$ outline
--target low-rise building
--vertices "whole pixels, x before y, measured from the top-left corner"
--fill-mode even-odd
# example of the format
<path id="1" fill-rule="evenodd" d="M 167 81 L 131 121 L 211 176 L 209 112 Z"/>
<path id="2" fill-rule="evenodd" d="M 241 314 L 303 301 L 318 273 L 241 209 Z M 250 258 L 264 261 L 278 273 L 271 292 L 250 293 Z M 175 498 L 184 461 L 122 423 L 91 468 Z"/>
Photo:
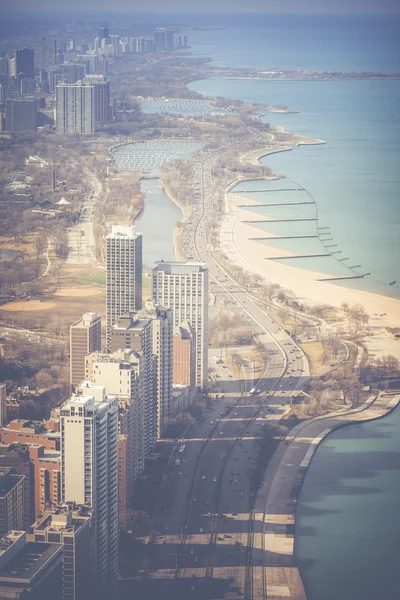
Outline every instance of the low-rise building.
<path id="1" fill-rule="evenodd" d="M 30 444 L 30 443 L 43 445 L 45 448 L 53 450 L 60 450 L 60 436 L 59 427 L 54 421 L 49 422 L 55 428 L 49 428 L 46 422 L 37 421 L 22 419 L 16 419 L 9 422 L 7 426 L 0 428 L 0 441 L 6 444 L 21 443 Z"/>
<path id="2" fill-rule="evenodd" d="M 93 566 L 92 562 L 93 552 L 93 533 L 91 513 L 86 507 L 71 508 L 67 506 L 59 506 L 51 510 L 45 511 L 44 515 L 33 524 L 28 538 L 35 542 L 63 545 L 62 590 L 62 600 L 87 600 L 92 597 L 93 589 Z"/>

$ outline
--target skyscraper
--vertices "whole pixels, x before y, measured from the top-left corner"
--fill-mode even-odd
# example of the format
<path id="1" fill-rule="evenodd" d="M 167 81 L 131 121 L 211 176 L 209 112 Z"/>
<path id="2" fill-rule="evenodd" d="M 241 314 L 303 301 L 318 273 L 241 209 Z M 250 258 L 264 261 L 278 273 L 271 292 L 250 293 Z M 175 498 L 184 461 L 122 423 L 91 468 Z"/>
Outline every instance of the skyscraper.
<path id="1" fill-rule="evenodd" d="M 153 352 L 153 337 L 152 320 L 142 316 L 141 312 L 133 312 L 128 315 L 121 316 L 111 329 L 110 336 L 110 350 L 114 352 L 118 350 L 131 349 L 141 353 L 143 360 L 143 367 L 141 375 L 141 389 L 142 407 L 144 416 L 143 425 L 143 446 L 145 455 L 151 452 L 156 441 L 157 423 L 156 376 L 156 358 Z"/>
<path id="2" fill-rule="evenodd" d="M 20 73 L 24 74 L 25 77 L 30 78 L 34 78 L 34 49 L 24 48 L 23 49 L 14 50 L 15 67 L 15 71 L 16 75 Z"/>
<path id="3" fill-rule="evenodd" d="M 105 388 L 93 386 L 90 382 L 84 382 L 79 390 L 82 395 L 74 395 L 63 405 L 60 412 L 61 428 L 62 480 L 62 493 L 63 501 L 86 505 L 91 508 L 94 527 L 94 570 L 96 582 L 95 598 L 101 600 L 115 600 L 117 591 L 118 555 L 118 397 L 107 396 Z"/>
<path id="4" fill-rule="evenodd" d="M 190 389 L 189 396 L 192 399 L 196 386 L 196 353 L 195 334 L 193 329 L 188 322 L 184 322 L 174 328 L 173 335 L 173 384 L 188 385 Z"/>
<path id="5" fill-rule="evenodd" d="M 88 312 L 83 315 L 82 319 L 71 325 L 70 330 L 70 383 L 74 386 L 78 385 L 86 379 L 85 372 L 85 358 L 88 354 L 101 350 L 101 317 L 96 313 L 92 312 Z"/>
<path id="6" fill-rule="evenodd" d="M 119 417 L 118 459 L 119 487 L 119 526 L 126 530 L 128 508 L 132 499 L 134 484 L 144 468 L 144 439 L 145 435 L 143 398 L 145 398 L 146 386 L 143 354 L 132 349 L 126 349 L 107 354 L 96 352 L 86 356 L 86 376 L 96 385 L 105 385 L 108 394 L 118 395 Z"/>
<path id="7" fill-rule="evenodd" d="M 207 384 L 208 362 L 208 271 L 203 263 L 189 262 L 158 262 L 152 273 L 152 296 L 155 303 L 172 309 L 173 319 L 173 325 L 177 326 L 184 321 L 188 321 L 195 331 L 196 343 L 196 387 L 203 387 Z"/>
<path id="8" fill-rule="evenodd" d="M 110 335 L 111 329 L 120 316 L 142 308 L 142 235 L 136 231 L 134 226 L 119 226 L 113 225 L 112 232 L 106 237 L 106 291 L 107 345 L 110 346 Z"/>
<path id="9" fill-rule="evenodd" d="M 163 434 L 165 419 L 170 417 L 172 397 L 172 386 L 173 340 L 172 309 L 156 306 L 154 302 L 148 302 L 145 309 L 137 313 L 137 317 L 150 319 L 152 322 L 152 350 L 156 362 L 155 366 L 156 370 L 155 377 L 155 389 L 157 401 L 157 437 L 160 438 Z"/>
<path id="10" fill-rule="evenodd" d="M 21 530 L 23 523 L 23 497 L 24 475 L 20 475 L 16 473 L 15 469 L 6 467 L 0 467 L 0 536 L 4 536 L 11 530 Z"/>
<path id="11" fill-rule="evenodd" d="M 16 133 L 23 132 L 32 132 L 36 131 L 36 125 L 37 111 L 36 100 L 34 99 L 6 98 L 6 123 L 7 131 Z"/>
<path id="12" fill-rule="evenodd" d="M 109 83 L 102 74 L 88 74 L 85 78 L 85 82 L 91 85 L 94 85 L 96 92 L 95 117 L 96 122 L 105 123 L 109 122 L 110 104 L 110 85 Z"/>
<path id="13" fill-rule="evenodd" d="M 95 86 L 83 85 L 81 81 L 74 84 L 61 83 L 56 86 L 56 129 L 57 133 L 66 134 L 71 134 L 94 135 L 95 131 Z"/>
<path id="14" fill-rule="evenodd" d="M 7 423 L 7 410 L 6 401 L 7 391 L 6 384 L 1 382 L 0 387 L 0 427 L 4 427 Z"/>
<path id="15" fill-rule="evenodd" d="M 161 28 L 155 31 L 153 35 L 154 45 L 155 49 L 158 50 L 165 50 L 166 48 L 166 30 Z"/>
<path id="16" fill-rule="evenodd" d="M 56 39 L 41 38 L 34 42 L 34 64 L 37 69 L 48 69 L 56 65 L 57 48 Z"/>

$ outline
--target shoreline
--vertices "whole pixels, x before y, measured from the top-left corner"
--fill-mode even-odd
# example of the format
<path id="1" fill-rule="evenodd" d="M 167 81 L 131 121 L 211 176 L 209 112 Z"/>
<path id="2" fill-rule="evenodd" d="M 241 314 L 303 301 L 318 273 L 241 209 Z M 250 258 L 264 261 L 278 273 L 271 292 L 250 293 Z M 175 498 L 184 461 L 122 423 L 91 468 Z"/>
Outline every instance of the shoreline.
<path id="1" fill-rule="evenodd" d="M 177 261 L 186 261 L 187 258 L 183 251 L 182 246 L 180 242 L 181 232 L 177 226 L 175 225 L 172 233 L 173 237 L 173 242 L 174 254 Z M 182 218 L 180 222 L 185 223 L 189 215 L 185 214 L 184 207 L 179 204 L 169 189 L 164 183 L 160 177 L 158 177 L 159 183 L 162 188 L 165 192 L 168 197 L 180 210 L 182 214 Z"/>
<path id="2" fill-rule="evenodd" d="M 316 280 L 326 277 L 326 274 L 280 263 L 266 258 L 274 255 L 272 248 L 248 238 L 253 237 L 256 230 L 252 225 L 240 222 L 241 214 L 248 215 L 248 211 L 237 208 L 237 202 L 243 202 L 240 197 L 230 193 L 237 183 L 245 181 L 241 179 L 230 182 L 225 188 L 225 211 L 219 231 L 219 240 L 220 248 L 231 262 L 241 267 L 246 271 L 262 276 L 264 280 L 279 284 L 285 289 L 290 290 L 301 300 L 309 301 L 313 303 L 328 304 L 339 307 L 345 302 L 351 305 L 362 304 L 370 317 L 369 330 L 370 334 L 366 341 L 366 346 L 375 355 L 390 354 L 400 358 L 400 344 L 396 343 L 396 339 L 388 332 L 388 328 L 400 327 L 400 300 L 386 296 L 349 287 L 342 287 L 333 283 Z M 278 255 L 282 255 L 282 251 L 276 251 Z"/>
<path id="3" fill-rule="evenodd" d="M 263 569 L 274 569 L 277 592 L 272 591 L 267 597 L 275 600 L 281 598 L 280 592 L 281 586 L 285 586 L 289 592 L 288 596 L 295 597 L 299 600 L 308 600 L 305 583 L 300 571 L 296 552 L 297 524 L 297 508 L 304 480 L 313 458 L 321 443 L 332 433 L 344 427 L 360 423 L 366 423 L 384 418 L 398 407 L 400 400 L 399 392 L 375 394 L 359 407 L 340 411 L 308 420 L 297 425 L 290 431 L 284 442 L 280 443 L 263 475 L 263 479 L 255 500 L 255 511 L 263 517 L 259 525 L 260 535 L 264 535 L 266 542 L 265 550 L 268 554 L 268 567 L 264 566 Z M 282 564 L 280 560 L 282 553 L 287 556 L 288 562 Z M 280 506 L 282 511 L 276 514 Z"/>

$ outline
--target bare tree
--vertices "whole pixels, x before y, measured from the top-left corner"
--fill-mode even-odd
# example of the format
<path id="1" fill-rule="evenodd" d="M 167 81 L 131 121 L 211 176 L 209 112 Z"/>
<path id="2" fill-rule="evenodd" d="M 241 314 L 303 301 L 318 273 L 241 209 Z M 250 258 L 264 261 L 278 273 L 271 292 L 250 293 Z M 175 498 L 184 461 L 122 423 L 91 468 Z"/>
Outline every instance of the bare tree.
<path id="1" fill-rule="evenodd" d="M 56 278 L 57 282 L 57 288 L 60 289 L 60 279 L 62 275 L 64 272 L 64 265 L 60 262 L 56 262 L 53 266 L 51 270 L 53 276 Z"/>
<path id="2" fill-rule="evenodd" d="M 45 250 L 47 246 L 47 237 L 43 234 L 38 234 L 35 238 L 35 242 L 36 256 L 38 260 L 41 254 L 42 255 Z"/>

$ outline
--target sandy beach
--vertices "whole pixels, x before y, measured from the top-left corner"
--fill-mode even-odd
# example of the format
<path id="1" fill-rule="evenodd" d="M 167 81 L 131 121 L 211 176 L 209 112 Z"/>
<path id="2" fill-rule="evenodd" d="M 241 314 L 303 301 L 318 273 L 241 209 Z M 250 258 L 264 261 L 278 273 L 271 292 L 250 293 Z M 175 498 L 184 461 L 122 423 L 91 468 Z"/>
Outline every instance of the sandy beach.
<path id="1" fill-rule="evenodd" d="M 249 272 L 260 275 L 268 282 L 277 283 L 287 290 L 291 290 L 298 298 L 308 301 L 339 307 L 345 302 L 351 305 L 358 303 L 363 305 L 370 316 L 369 331 L 371 338 L 367 343 L 371 352 L 377 355 L 390 353 L 400 357 L 400 341 L 395 340 L 394 336 L 387 331 L 387 327 L 400 327 L 400 300 L 376 294 L 343 287 L 327 282 L 316 281 L 327 274 L 298 268 L 279 263 L 267 258 L 275 256 L 291 255 L 292 253 L 264 245 L 249 238 L 273 235 L 266 232 L 261 232 L 251 225 L 240 221 L 251 218 L 255 214 L 237 207 L 243 203 L 243 197 L 228 192 L 232 185 L 227 188 L 225 195 L 225 213 L 220 232 L 220 240 L 221 248 L 230 260 Z M 246 204 L 259 204 L 246 198 Z"/>

